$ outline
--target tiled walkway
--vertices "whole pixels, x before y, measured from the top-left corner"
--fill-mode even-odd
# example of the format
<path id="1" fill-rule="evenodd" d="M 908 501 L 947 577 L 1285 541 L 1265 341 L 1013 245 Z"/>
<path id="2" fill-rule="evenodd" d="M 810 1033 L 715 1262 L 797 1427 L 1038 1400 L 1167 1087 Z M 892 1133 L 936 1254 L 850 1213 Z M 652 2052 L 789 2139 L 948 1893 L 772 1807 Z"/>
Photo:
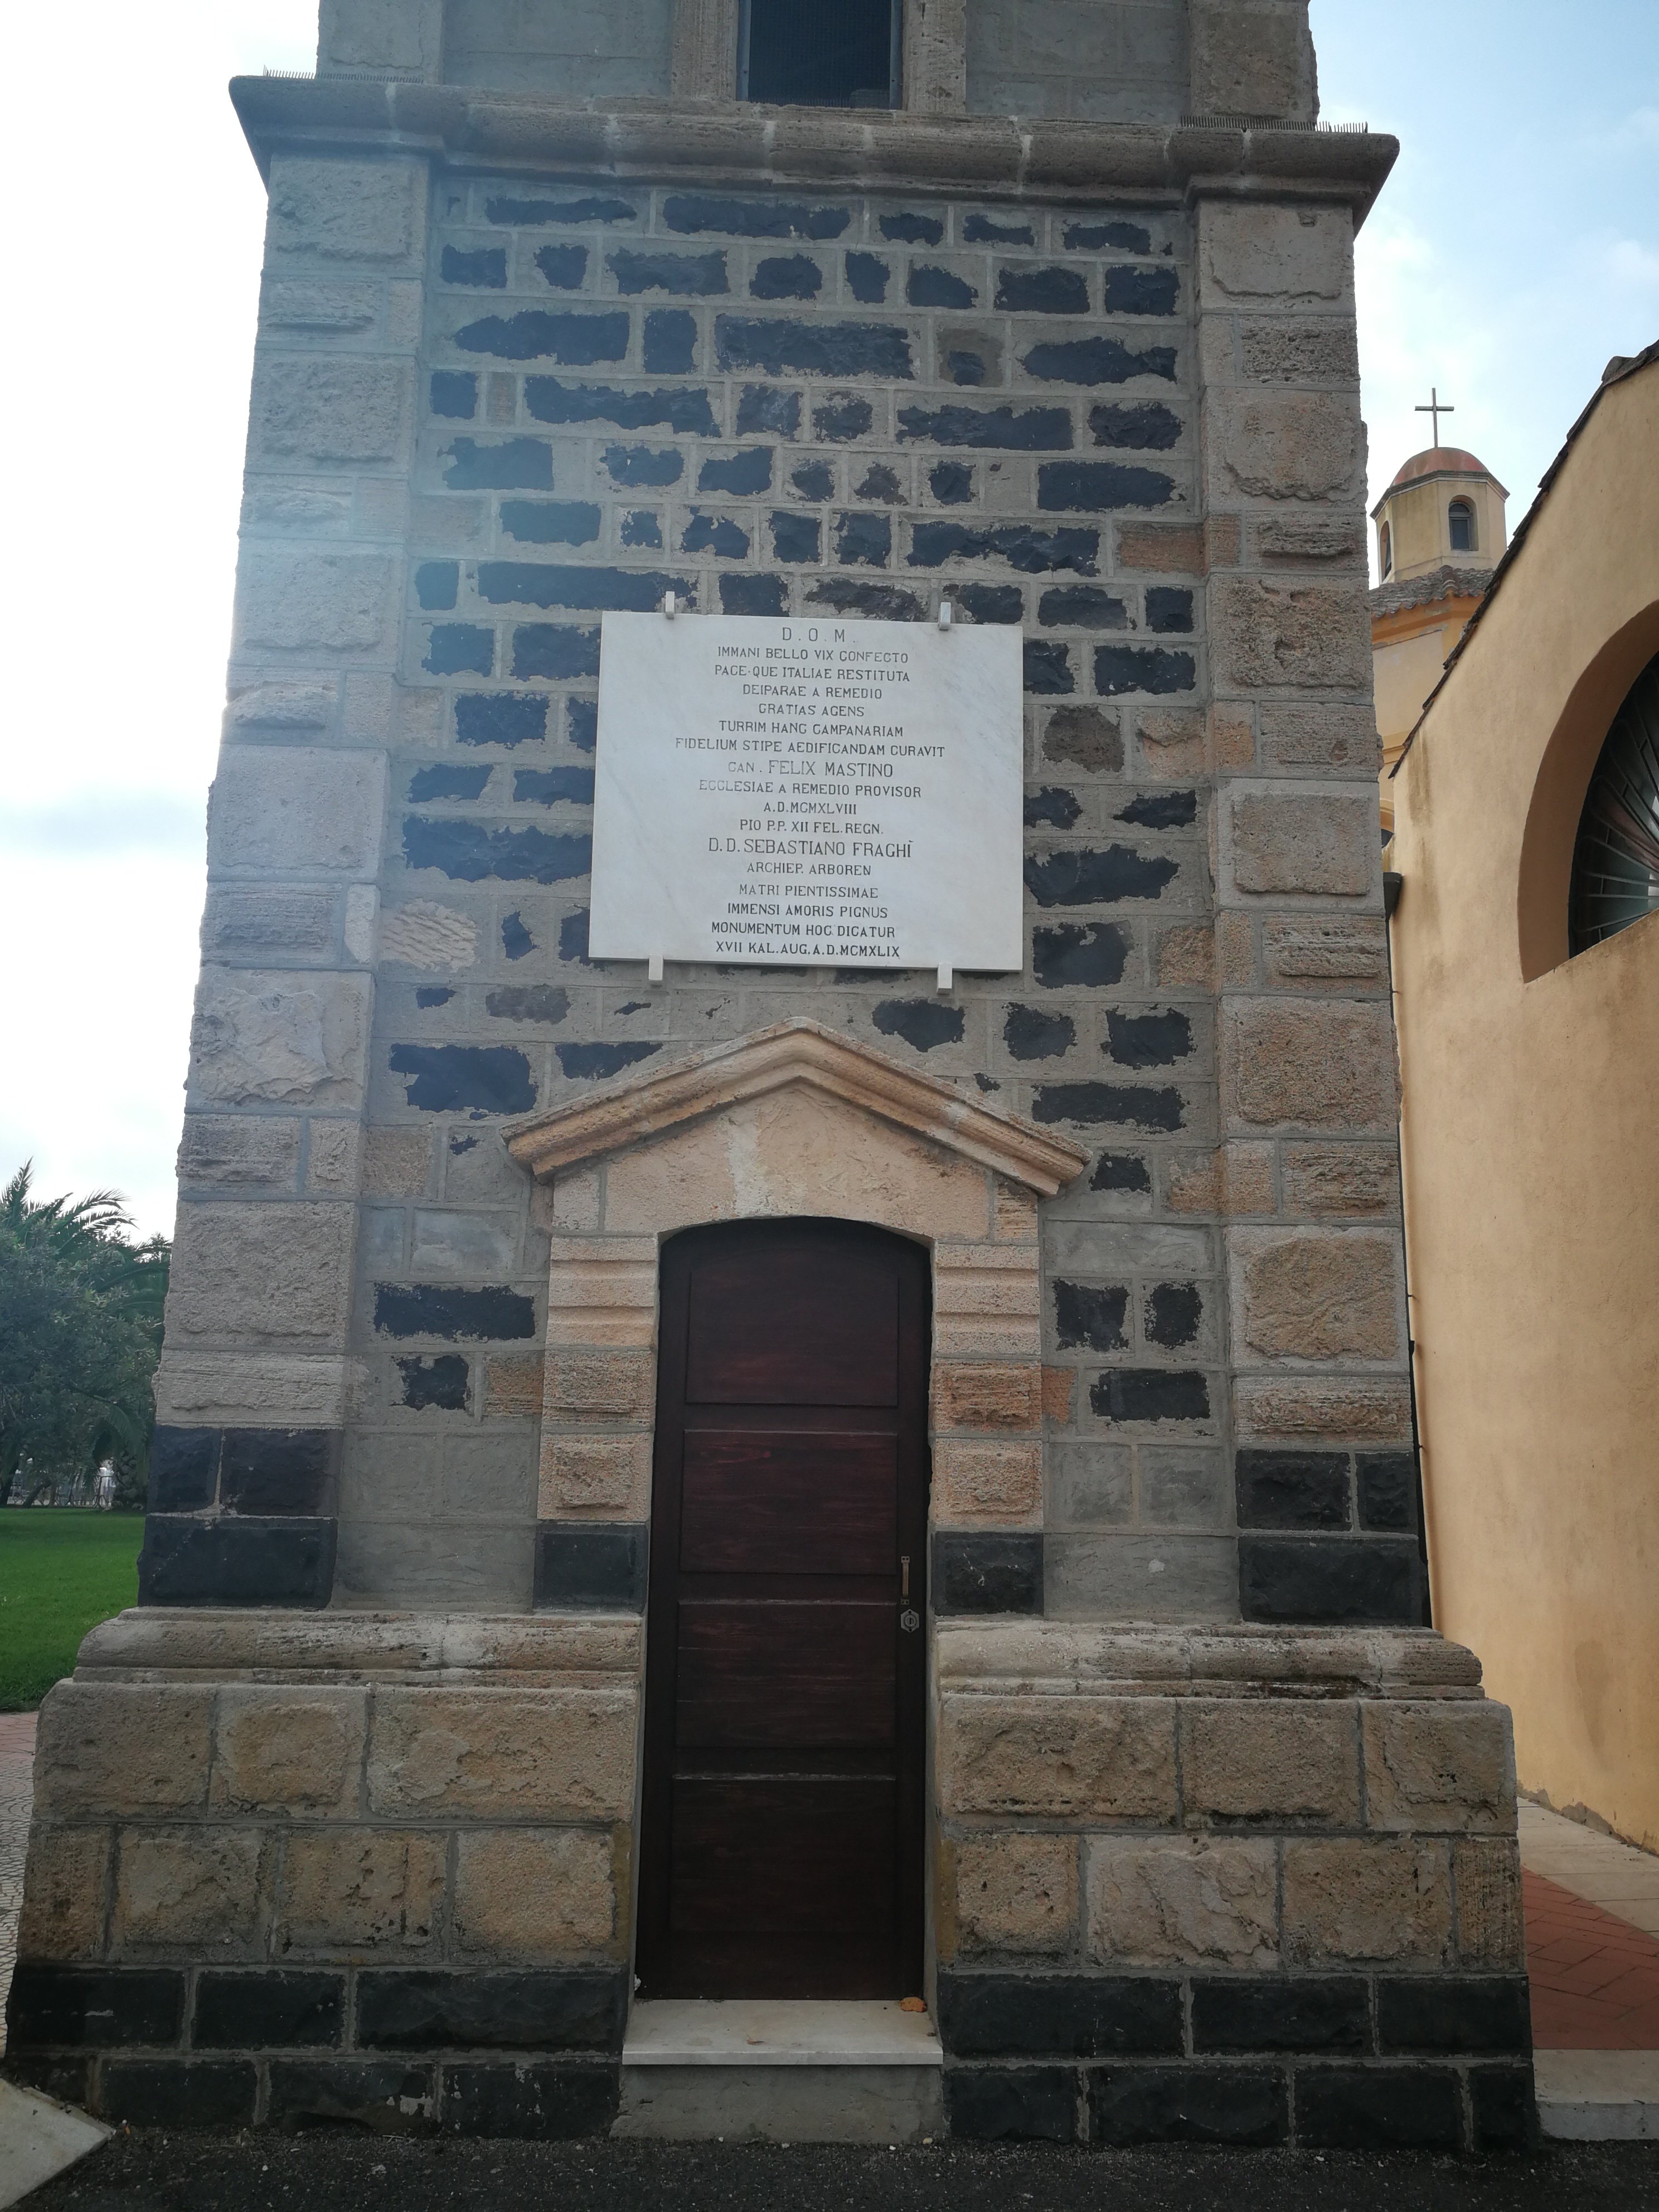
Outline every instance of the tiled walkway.
<path id="1" fill-rule="evenodd" d="M 1524 1902 L 1534 2043 L 1541 2049 L 1659 2051 L 1659 1859 L 1525 1803 L 1520 1808 Z"/>

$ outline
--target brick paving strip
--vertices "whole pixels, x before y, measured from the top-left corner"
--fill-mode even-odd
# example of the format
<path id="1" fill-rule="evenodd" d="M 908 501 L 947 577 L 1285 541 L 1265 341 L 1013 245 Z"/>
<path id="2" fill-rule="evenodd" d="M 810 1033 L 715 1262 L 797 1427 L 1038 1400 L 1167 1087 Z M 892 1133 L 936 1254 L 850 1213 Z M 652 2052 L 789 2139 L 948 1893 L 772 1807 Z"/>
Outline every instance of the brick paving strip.
<path id="1" fill-rule="evenodd" d="M 1543 1876 L 1528 1871 L 1523 1873 L 1523 1897 L 1534 2045 L 1542 2049 L 1659 2051 L 1659 1940 Z"/>

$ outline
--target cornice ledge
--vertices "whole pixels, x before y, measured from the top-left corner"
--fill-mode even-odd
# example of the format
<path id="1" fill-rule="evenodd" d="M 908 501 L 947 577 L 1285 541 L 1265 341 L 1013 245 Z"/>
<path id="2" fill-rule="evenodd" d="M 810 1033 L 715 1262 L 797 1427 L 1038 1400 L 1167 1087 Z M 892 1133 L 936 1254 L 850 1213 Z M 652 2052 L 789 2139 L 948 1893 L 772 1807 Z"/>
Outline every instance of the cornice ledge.
<path id="1" fill-rule="evenodd" d="M 1115 125 L 1065 120 L 665 100 L 577 101 L 475 88 L 366 78 L 241 77 L 231 81 L 230 96 L 262 172 L 274 150 L 376 149 L 430 152 L 460 167 L 694 182 L 784 183 L 811 188 L 965 189 L 1001 196 L 1199 193 L 1270 188 L 1348 200 L 1363 216 L 1393 166 L 1399 142 L 1384 135 L 1255 125 Z"/>
<path id="2" fill-rule="evenodd" d="M 905 1069 L 884 1055 L 802 1018 L 760 1031 L 656 1072 L 624 1079 L 576 1103 L 514 1125 L 505 1139 L 511 1157 L 540 1179 L 779 1090 L 797 1087 L 816 1090 L 948 1150 L 1044 1196 L 1054 1196 L 1075 1177 L 1091 1157 L 1085 1148 L 963 1097 L 949 1085 Z"/>

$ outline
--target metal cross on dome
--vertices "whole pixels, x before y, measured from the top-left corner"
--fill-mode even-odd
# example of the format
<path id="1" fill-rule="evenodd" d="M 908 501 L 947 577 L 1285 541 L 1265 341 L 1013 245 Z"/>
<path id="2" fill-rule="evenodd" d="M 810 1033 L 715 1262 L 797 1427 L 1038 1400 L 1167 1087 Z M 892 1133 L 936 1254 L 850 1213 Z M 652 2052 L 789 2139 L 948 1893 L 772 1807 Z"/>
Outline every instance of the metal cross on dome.
<path id="1" fill-rule="evenodd" d="M 1418 405 L 1414 411 L 1431 413 L 1433 422 L 1433 445 L 1437 448 L 1439 445 L 1438 418 L 1440 414 L 1456 411 L 1454 405 L 1438 402 L 1437 387 L 1431 387 L 1431 399 L 1430 404 Z"/>

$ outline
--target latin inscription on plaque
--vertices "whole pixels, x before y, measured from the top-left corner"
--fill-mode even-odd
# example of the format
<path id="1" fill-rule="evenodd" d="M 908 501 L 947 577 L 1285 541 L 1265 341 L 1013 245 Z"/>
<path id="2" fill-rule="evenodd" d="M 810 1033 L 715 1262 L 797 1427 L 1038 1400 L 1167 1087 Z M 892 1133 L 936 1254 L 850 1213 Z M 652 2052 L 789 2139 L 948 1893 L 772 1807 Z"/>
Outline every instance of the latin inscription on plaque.
<path id="1" fill-rule="evenodd" d="M 592 957 L 708 963 L 825 963 L 1011 971 L 1022 967 L 1022 652 L 1018 628 L 606 613 L 603 620 L 590 933 Z"/>

